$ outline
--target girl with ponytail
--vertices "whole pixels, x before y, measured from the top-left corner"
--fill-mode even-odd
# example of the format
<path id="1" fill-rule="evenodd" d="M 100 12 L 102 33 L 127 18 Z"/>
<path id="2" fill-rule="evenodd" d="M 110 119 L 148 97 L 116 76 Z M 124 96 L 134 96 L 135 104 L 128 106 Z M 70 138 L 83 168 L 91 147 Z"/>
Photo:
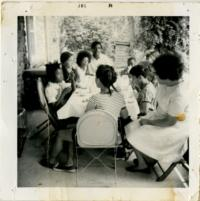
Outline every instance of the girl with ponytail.
<path id="1" fill-rule="evenodd" d="M 96 76 L 96 84 L 99 89 L 100 87 L 100 93 L 92 96 L 89 100 L 86 111 L 92 110 L 95 109 L 100 109 L 105 110 L 105 111 L 110 113 L 117 121 L 120 116 L 126 119 L 128 116 L 128 111 L 127 111 L 124 98 L 121 93 L 120 94 L 114 86 L 114 84 L 117 79 L 117 75 L 113 67 L 108 65 L 101 65 L 97 67 Z"/>

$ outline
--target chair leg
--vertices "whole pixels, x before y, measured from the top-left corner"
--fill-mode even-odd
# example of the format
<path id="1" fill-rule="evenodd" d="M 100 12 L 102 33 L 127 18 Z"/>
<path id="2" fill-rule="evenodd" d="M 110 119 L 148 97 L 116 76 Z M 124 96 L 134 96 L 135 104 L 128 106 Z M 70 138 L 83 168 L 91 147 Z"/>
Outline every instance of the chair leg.
<path id="1" fill-rule="evenodd" d="M 157 182 L 165 180 L 165 178 L 169 175 L 179 162 L 174 162 L 176 163 L 172 163 L 168 169 L 159 177 L 158 177 L 156 181 L 159 181 Z"/>
<path id="2" fill-rule="evenodd" d="M 85 167 L 81 170 L 82 172 L 86 170 L 95 160 L 99 161 L 99 163 L 101 163 L 106 169 L 110 169 L 104 164 L 104 162 L 100 160 L 100 157 L 105 153 L 106 149 L 104 149 L 99 155 L 95 156 L 91 154 L 91 153 L 87 151 L 87 152 L 92 158 Z"/>
<path id="3" fill-rule="evenodd" d="M 127 159 L 126 150 L 126 141 L 125 134 L 126 136 L 125 131 L 125 130 L 124 126 L 122 122 L 122 120 L 120 117 L 118 120 L 118 130 L 121 137 L 122 143 L 122 149 L 125 154 L 125 161 Z"/>
<path id="4" fill-rule="evenodd" d="M 155 174 L 157 179 L 159 178 L 159 176 L 156 170 L 155 169 L 154 165 L 153 167 L 150 167 L 151 169 L 154 173 Z"/>
<path id="5" fill-rule="evenodd" d="M 27 136 L 26 137 L 27 133 L 26 129 L 18 128 L 18 140 L 17 138 L 18 142 L 17 144 L 18 150 L 18 157 L 21 157 L 25 143 Z"/>
<path id="6" fill-rule="evenodd" d="M 150 166 L 150 167 L 156 176 L 156 180 L 157 179 L 160 177 L 155 168 L 156 165 L 156 163 L 162 172 L 163 174 L 164 172 L 164 171 L 162 167 L 159 162 L 158 160 L 153 166 Z"/>
<path id="7" fill-rule="evenodd" d="M 36 127 L 31 133 L 29 137 L 31 139 L 35 138 L 35 137 L 47 128 L 49 128 L 47 127 L 51 125 L 51 123 L 47 120 L 49 119 L 46 120 L 39 125 L 37 126 Z"/>
<path id="8" fill-rule="evenodd" d="M 183 169 L 184 167 L 186 171 L 189 171 L 189 166 L 185 160 L 184 159 L 180 161 L 180 162 L 183 167 Z"/>
<path id="9" fill-rule="evenodd" d="M 117 148 L 114 148 L 114 161 L 115 165 L 114 163 L 115 173 L 115 185 L 117 188 L 117 179 L 118 181 L 117 172 L 117 158 L 116 160 L 117 156 Z"/>
<path id="10" fill-rule="evenodd" d="M 95 156 L 88 151 L 87 152 L 92 158 L 87 164 L 81 171 L 82 172 L 83 172 L 96 160 L 105 168 L 109 170 L 111 170 L 110 168 L 105 165 L 107 164 L 104 164 L 104 163 L 100 158 L 105 152 L 107 149 L 105 149 L 101 152 L 96 156 Z M 117 158 L 116 160 L 117 152 L 117 148 L 114 148 L 114 167 L 115 171 L 114 169 L 115 173 L 114 171 L 115 186 L 117 186 Z M 78 186 L 78 176 L 79 172 L 78 159 L 78 155 L 77 146 L 76 149 L 76 162 L 77 166 L 76 177 L 76 186 Z"/>
<path id="11" fill-rule="evenodd" d="M 184 178 L 176 166 L 174 169 L 179 178 L 185 187 L 188 187 L 188 183 L 187 182 Z"/>
<path id="12" fill-rule="evenodd" d="M 157 163 L 162 172 L 162 175 L 160 176 L 158 176 L 158 174 L 154 168 L 153 166 L 154 174 L 155 172 L 157 179 L 155 180 L 159 182 L 165 180 L 170 173 L 174 170 L 175 170 L 178 176 L 183 183 L 185 187 L 186 186 L 187 187 L 188 186 L 187 182 L 186 182 L 181 174 L 176 167 L 179 163 L 180 164 L 183 166 L 184 169 L 185 167 L 186 171 L 189 171 L 189 168 L 185 160 L 183 159 L 180 160 L 180 161 L 172 163 L 166 171 L 164 171 L 162 167 L 158 161 Z"/>
<path id="13" fill-rule="evenodd" d="M 78 148 L 76 146 L 75 150 L 76 148 L 76 164 L 77 168 L 76 173 L 76 185 L 78 188 L 78 173 L 79 169 L 78 162 L 78 149 L 77 151 Z"/>
<path id="14" fill-rule="evenodd" d="M 48 122 L 48 119 L 47 119 L 41 123 L 35 127 L 38 129 Z"/>
<path id="15" fill-rule="evenodd" d="M 76 164 L 77 168 L 76 173 L 76 185 L 78 188 L 78 174 L 79 168 L 78 161 L 79 163 L 78 158 L 78 147 L 77 138 L 75 134 L 74 136 L 74 144 L 76 155 Z"/>

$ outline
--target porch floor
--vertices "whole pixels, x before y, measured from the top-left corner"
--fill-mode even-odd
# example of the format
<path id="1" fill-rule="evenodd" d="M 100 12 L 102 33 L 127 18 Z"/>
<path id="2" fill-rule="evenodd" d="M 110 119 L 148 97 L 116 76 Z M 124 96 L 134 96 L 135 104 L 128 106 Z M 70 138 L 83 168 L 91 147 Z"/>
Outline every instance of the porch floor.
<path id="1" fill-rule="evenodd" d="M 97 163 L 95 163 L 85 171 L 81 172 L 80 170 L 77 179 L 78 183 L 76 181 L 76 173 L 61 172 L 57 172 L 50 169 L 44 167 L 39 164 L 43 151 L 42 142 L 47 135 L 49 129 L 47 129 L 33 139 L 27 138 L 22 155 L 18 160 L 18 187 L 75 187 L 78 185 L 78 187 L 115 187 L 114 168 L 107 169 Z M 126 161 L 118 160 L 117 163 L 117 187 L 138 187 L 153 188 L 164 187 L 162 188 L 170 187 L 174 187 L 178 188 L 185 187 L 174 170 L 165 181 L 161 182 L 156 182 L 154 173 L 150 174 L 134 173 L 127 172 L 124 168 L 128 165 Z M 38 110 L 39 111 L 28 112 L 28 127 L 30 131 L 40 122 L 46 118 L 46 116 L 43 112 Z M 80 156 L 80 168 L 86 161 L 90 160 L 85 150 Z M 114 163 L 111 159 L 111 155 L 107 154 L 102 158 L 104 162 L 110 166 L 113 166 Z M 187 174 L 184 169 L 180 166 L 176 167 L 186 179 L 187 178 Z"/>

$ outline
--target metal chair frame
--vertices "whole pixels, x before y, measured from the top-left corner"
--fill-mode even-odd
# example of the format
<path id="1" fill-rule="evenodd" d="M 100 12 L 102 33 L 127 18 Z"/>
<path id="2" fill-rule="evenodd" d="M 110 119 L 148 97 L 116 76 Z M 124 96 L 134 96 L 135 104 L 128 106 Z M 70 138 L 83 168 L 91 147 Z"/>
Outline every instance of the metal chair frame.
<path id="1" fill-rule="evenodd" d="M 95 111 L 90 111 L 88 112 L 79 119 L 77 126 L 77 130 L 75 139 L 76 141 L 76 161 L 77 165 L 76 178 L 76 184 L 78 187 L 78 177 L 79 171 L 82 172 L 83 172 L 90 166 L 91 166 L 94 161 L 98 161 L 103 167 L 110 171 L 114 171 L 112 167 L 109 167 L 100 159 L 106 151 L 108 149 L 113 149 L 114 151 L 113 158 L 114 156 L 114 166 L 115 186 L 117 186 L 117 163 L 116 159 L 117 153 L 117 148 L 119 147 L 117 141 L 117 134 L 118 132 L 117 127 L 117 123 L 110 114 L 104 111 L 100 110 L 93 110 Z M 114 125 L 116 131 L 116 135 L 114 140 L 114 144 L 110 145 L 111 146 L 105 145 L 94 145 L 96 146 L 88 145 L 84 145 L 80 142 L 79 135 L 79 129 L 80 123 L 81 123 L 88 117 L 95 115 L 99 115 L 100 114 L 107 115 L 113 119 Z M 83 149 L 85 149 L 87 152 L 92 158 L 82 170 L 79 170 L 78 148 L 79 150 L 80 148 Z M 95 156 L 96 155 L 91 154 L 91 152 L 86 150 L 87 149 L 102 149 L 102 150 L 99 154 Z"/>
<path id="2" fill-rule="evenodd" d="M 74 128 L 74 124 L 73 123 L 68 125 L 67 124 L 65 128 L 60 128 L 57 120 L 51 113 L 49 109 L 49 108 L 44 91 L 44 87 L 42 81 L 43 80 L 39 77 L 37 81 L 37 91 L 38 89 L 39 100 L 41 107 L 46 114 L 48 119 L 46 121 L 47 123 L 46 128 L 50 128 L 49 127 L 51 124 L 55 130 L 50 134 L 49 135 L 47 141 L 47 159 L 48 157 L 48 156 L 50 140 L 54 134 L 60 131 L 64 130 L 64 131 L 68 129 Z M 43 131 L 45 129 L 44 127 Z"/>
<path id="3" fill-rule="evenodd" d="M 189 159 L 185 159 L 185 157 L 186 153 L 185 153 L 181 159 L 177 161 L 172 163 L 164 172 L 164 169 L 163 168 L 159 162 L 158 160 L 151 168 L 155 174 L 156 176 L 156 181 L 159 182 L 164 181 L 170 174 L 174 169 L 176 169 L 177 165 L 182 165 L 183 168 L 188 172 L 189 172 L 189 161 L 186 161 Z M 177 172 L 179 170 L 176 170 L 176 171 L 179 177 L 183 182 L 186 187 L 189 184 L 185 184 L 188 182 L 184 181 L 184 180 L 181 174 Z M 156 163 L 160 169 L 162 173 L 160 176 L 157 172 L 156 173 L 155 167 Z M 189 138 L 187 141 L 188 146 L 188 150 L 185 152 L 188 152 L 189 150 Z"/>

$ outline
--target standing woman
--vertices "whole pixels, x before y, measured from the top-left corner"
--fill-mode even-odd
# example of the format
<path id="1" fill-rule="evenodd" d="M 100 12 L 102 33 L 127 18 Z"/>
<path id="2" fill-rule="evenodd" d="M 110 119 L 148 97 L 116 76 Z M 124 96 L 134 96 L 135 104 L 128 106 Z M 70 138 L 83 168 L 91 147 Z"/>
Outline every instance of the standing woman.
<path id="1" fill-rule="evenodd" d="M 188 126 L 187 124 L 188 120 L 187 111 L 188 101 L 186 92 L 188 91 L 185 87 L 182 77 L 184 69 L 184 64 L 180 55 L 176 54 L 169 53 L 158 56 L 153 63 L 154 70 L 159 84 L 156 97 L 158 105 L 155 111 L 146 116 L 140 120 L 129 124 L 125 127 L 126 135 L 128 141 L 134 148 L 137 158 L 136 162 L 133 166 L 127 167 L 127 171 L 136 172 L 150 172 L 146 161 L 151 162 L 155 162 L 155 160 L 168 163 L 175 162 L 181 158 L 186 150 L 186 143 L 188 136 Z"/>

